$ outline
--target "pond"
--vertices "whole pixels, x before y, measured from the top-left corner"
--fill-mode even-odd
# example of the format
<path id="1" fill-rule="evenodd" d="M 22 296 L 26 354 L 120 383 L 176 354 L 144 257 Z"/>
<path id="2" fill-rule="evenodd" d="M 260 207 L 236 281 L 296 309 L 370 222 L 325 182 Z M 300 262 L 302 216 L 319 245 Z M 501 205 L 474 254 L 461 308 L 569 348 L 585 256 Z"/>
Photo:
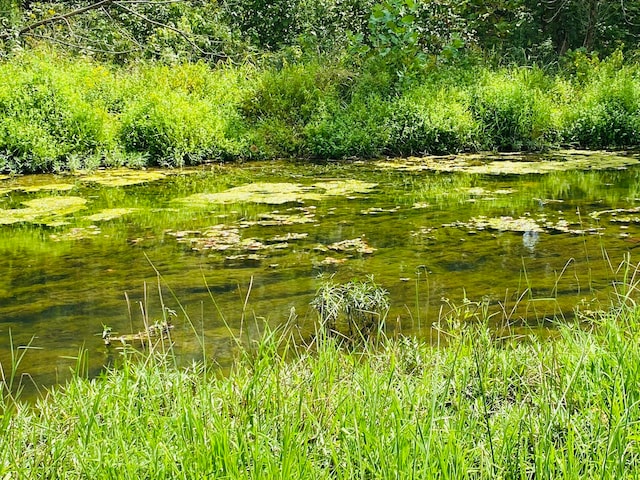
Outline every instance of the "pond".
<path id="1" fill-rule="evenodd" d="M 94 375 L 120 354 L 102 341 L 103 327 L 124 333 L 143 329 L 143 315 L 151 322 L 171 314 L 176 352 L 185 363 L 202 356 L 199 338 L 204 337 L 208 357 L 224 365 L 233 353 L 232 335 L 254 336 L 263 319 L 275 326 L 290 319 L 303 340 L 313 334 L 318 314 L 308 305 L 322 281 L 345 282 L 370 276 L 391 293 L 387 329 L 430 338 L 433 326 L 454 303 L 487 300 L 497 325 L 507 322 L 514 328 L 552 328 L 552 321 L 572 321 L 576 305 L 585 311 L 606 307 L 623 276 L 618 265 L 640 245 L 640 154 L 564 152 L 544 156 L 495 155 L 424 158 L 321 164 L 275 162 L 209 166 L 183 170 L 111 171 L 48 176 L 6 177 L 0 181 L 0 360 L 7 371 L 12 347 L 31 345 L 22 366 L 38 385 L 49 385 L 65 378 L 82 348 L 88 353 L 88 370 Z"/>

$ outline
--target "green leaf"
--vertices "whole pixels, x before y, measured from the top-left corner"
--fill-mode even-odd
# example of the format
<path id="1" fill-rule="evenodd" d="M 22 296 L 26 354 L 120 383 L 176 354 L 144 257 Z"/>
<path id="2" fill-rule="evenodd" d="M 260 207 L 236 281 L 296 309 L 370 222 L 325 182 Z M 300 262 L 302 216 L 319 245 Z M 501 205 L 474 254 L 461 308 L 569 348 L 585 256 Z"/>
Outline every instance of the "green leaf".
<path id="1" fill-rule="evenodd" d="M 408 25 L 414 23 L 415 19 L 415 16 L 407 14 L 408 15 L 403 16 L 401 20 L 401 22 Z"/>

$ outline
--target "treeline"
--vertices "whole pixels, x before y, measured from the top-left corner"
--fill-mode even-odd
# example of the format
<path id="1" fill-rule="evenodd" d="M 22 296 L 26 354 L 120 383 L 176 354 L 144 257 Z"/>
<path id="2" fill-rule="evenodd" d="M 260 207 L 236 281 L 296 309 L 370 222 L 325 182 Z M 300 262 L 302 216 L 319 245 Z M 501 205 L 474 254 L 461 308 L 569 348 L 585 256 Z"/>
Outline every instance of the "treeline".
<path id="1" fill-rule="evenodd" d="M 640 143 L 640 74 L 635 39 L 640 32 L 639 2 L 551 0 L 436 1 L 390 0 L 163 1 L 143 0 L 48 3 L 0 0 L 3 24 L 0 67 L 0 170 L 9 172 L 48 171 L 115 165 L 180 165 L 236 159 L 373 157 L 383 155 L 437 154 L 485 150 L 537 151 L 560 147 L 595 148 L 636 148 Z"/>
<path id="2" fill-rule="evenodd" d="M 581 50 L 607 55 L 618 49 L 634 49 L 640 39 L 640 3 L 628 0 L 298 0 L 78 0 L 59 2 L 36 2 L 29 0 L 0 0 L 1 46 L 5 55 L 14 50 L 45 41 L 73 50 L 120 62 L 143 58 L 179 61 L 202 59 L 213 62 L 228 59 L 239 61 L 269 52 L 279 52 L 286 56 L 346 53 L 357 56 L 373 52 L 381 56 L 396 55 L 401 50 L 419 56 L 449 59 L 470 52 L 516 63 L 553 62 L 569 51 Z"/>

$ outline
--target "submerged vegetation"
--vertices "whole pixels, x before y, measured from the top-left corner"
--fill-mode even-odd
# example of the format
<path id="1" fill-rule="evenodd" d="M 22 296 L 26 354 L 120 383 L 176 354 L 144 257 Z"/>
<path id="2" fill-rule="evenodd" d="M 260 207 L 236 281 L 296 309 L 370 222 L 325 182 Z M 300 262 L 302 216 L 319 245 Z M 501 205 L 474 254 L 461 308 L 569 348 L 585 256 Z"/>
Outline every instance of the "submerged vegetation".
<path id="1" fill-rule="evenodd" d="M 427 344 L 408 337 L 387 338 L 379 332 L 367 342 L 347 346 L 338 336 L 319 334 L 308 344 L 301 342 L 294 330 L 264 328 L 259 341 L 238 344 L 237 360 L 223 377 L 213 365 L 195 364 L 186 369 L 176 367 L 169 344 L 157 343 L 139 358 L 130 349 L 117 368 L 109 368 L 100 378 L 88 380 L 84 372 L 85 353 L 80 353 L 76 373 L 64 387 L 55 387 L 33 406 L 16 399 L 15 369 L 4 367 L 0 401 L 0 475 L 2 479 L 87 477 L 94 478 L 396 478 L 628 478 L 640 475 L 640 460 L 636 446 L 638 436 L 640 337 L 636 279 L 618 288 L 618 297 L 610 311 L 574 324 L 558 324 L 554 335 L 546 339 L 520 329 L 518 335 L 507 326 L 499 331 L 489 327 L 483 303 L 468 302 L 443 310 L 436 343 Z M 371 282 L 354 282 L 337 288 L 353 299 L 376 289 Z"/>
<path id="2" fill-rule="evenodd" d="M 624 254 L 640 242 L 638 154 L 577 153 L 566 149 L 636 150 L 640 145 L 640 3 L 626 0 L 317 0 L 81 0 L 40 2 L 0 0 L 0 227 L 12 233 L 2 237 L 2 326 L 9 331 L 0 366 L 0 480 L 23 478 L 505 478 L 640 478 L 640 316 L 637 269 L 628 260 L 616 270 L 607 249 Z M 152 257 L 200 312 L 201 325 L 195 326 L 186 307 L 173 310 L 162 299 L 163 284 L 156 265 L 162 320 L 150 322 L 147 283 L 139 304 L 145 328 L 134 334 L 131 304 L 125 292 L 132 334 L 104 325 L 102 337 L 87 332 L 86 316 L 124 331 L 116 296 L 146 274 Z M 26 402 L 24 365 L 38 348 L 40 374 L 63 364 L 59 341 L 68 351 L 83 343 L 72 377 Z M 255 274 L 263 309 L 275 319 L 249 325 L 247 306 Z M 227 175 L 224 168 L 166 170 L 150 169 L 232 161 L 261 160 Z M 238 291 L 244 300 L 240 315 L 226 318 L 221 313 Z M 320 318 L 297 323 L 296 304 L 301 298 Z M 38 345 L 26 344 L 24 330 L 12 337 L 12 328 L 29 324 L 38 334 Z M 321 162 L 294 167 L 292 162 L 316 159 L 377 159 L 331 165 Z M 56 178 L 16 180 L 15 173 L 65 172 Z M 558 158 L 503 152 L 545 152 L 559 149 Z M 374 272 L 389 291 L 370 280 L 349 280 Z M 201 271 L 205 288 L 192 285 L 195 270 Z M 447 298 L 454 289 L 464 292 L 461 304 Z M 601 310 L 603 296 L 615 297 L 607 312 Z M 201 294 L 216 300 L 207 312 Z M 238 285 L 251 276 L 246 296 Z M 480 175 L 493 175 L 500 181 L 484 182 Z"/>

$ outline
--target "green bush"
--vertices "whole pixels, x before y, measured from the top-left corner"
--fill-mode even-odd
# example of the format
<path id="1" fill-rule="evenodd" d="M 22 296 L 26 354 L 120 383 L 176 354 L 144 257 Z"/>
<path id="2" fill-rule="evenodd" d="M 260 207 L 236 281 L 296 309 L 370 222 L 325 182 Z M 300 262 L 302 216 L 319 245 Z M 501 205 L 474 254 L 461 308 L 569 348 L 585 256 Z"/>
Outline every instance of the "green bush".
<path id="1" fill-rule="evenodd" d="M 320 101 L 334 96 L 341 83 L 340 75 L 345 75 L 331 65 L 313 63 L 288 65 L 279 70 L 268 70 L 260 75 L 251 94 L 246 98 L 241 107 L 244 116 L 250 121 L 259 121 L 266 118 L 278 118 L 292 125 L 305 125 L 315 113 Z"/>
<path id="2" fill-rule="evenodd" d="M 375 157 L 382 153 L 389 141 L 389 134 L 387 125 L 390 103 L 377 95 L 371 95 L 367 97 L 355 96 L 347 105 L 335 102 L 323 104 L 317 115 L 305 128 L 305 149 L 308 156 L 319 158 Z"/>
<path id="3" fill-rule="evenodd" d="M 554 121 L 554 106 L 546 91 L 551 85 L 548 78 L 539 70 L 520 69 L 487 73 L 475 89 L 472 110 L 483 130 L 483 142 L 486 148 L 503 151 L 538 150 L 556 142 L 558 138 L 558 127 Z"/>
<path id="4" fill-rule="evenodd" d="M 441 154 L 473 149 L 477 146 L 479 127 L 470 110 L 468 96 L 461 89 L 426 85 L 411 90 L 393 104 L 393 111 L 389 118 L 390 139 L 388 147 L 389 153 L 401 155 L 426 154 Z"/>
<path id="5" fill-rule="evenodd" d="M 640 142 L 640 79 L 637 72 L 627 67 L 613 73 L 606 71 L 596 72 L 587 83 L 577 101 L 572 107 L 567 109 L 563 119 L 566 131 L 565 135 L 568 141 L 576 146 L 584 148 L 616 148 L 637 146 Z"/>
<path id="6" fill-rule="evenodd" d="M 23 55 L 12 62 L 3 64 L 0 69 L 0 149 L 11 161 L 1 166 L 4 170 L 37 171 L 64 168 L 66 158 L 72 154 L 90 155 L 113 146 L 113 119 L 101 99 L 93 95 L 95 85 L 102 75 L 108 75 L 103 68 L 84 61 L 72 61 L 47 53 L 37 52 Z"/>

